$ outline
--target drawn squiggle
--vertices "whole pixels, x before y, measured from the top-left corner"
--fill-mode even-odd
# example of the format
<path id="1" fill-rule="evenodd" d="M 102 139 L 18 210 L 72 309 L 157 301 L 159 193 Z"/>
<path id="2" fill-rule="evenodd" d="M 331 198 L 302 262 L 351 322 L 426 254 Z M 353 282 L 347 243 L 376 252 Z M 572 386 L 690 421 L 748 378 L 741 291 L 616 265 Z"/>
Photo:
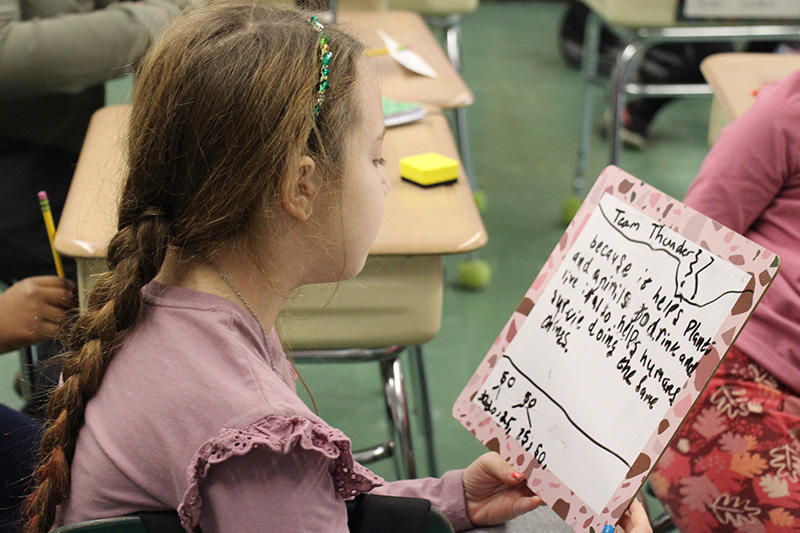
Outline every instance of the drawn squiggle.
<path id="1" fill-rule="evenodd" d="M 630 237 L 616 225 L 611 220 L 604 210 L 602 205 L 598 204 L 599 211 L 610 227 L 626 240 L 633 243 L 644 245 L 656 252 L 662 252 L 677 261 L 675 276 L 675 297 L 688 304 L 697 307 L 705 307 L 715 302 L 729 294 L 741 294 L 754 291 L 749 289 L 723 291 L 722 293 L 709 295 L 699 301 L 698 290 L 702 287 L 710 287 L 708 283 L 700 283 L 700 274 L 713 264 L 716 259 L 711 253 L 700 249 L 691 255 L 695 257 L 691 260 L 687 260 L 682 256 L 672 252 L 669 248 L 653 246 L 650 241 L 634 239 Z M 704 252 L 707 256 L 707 262 L 695 271 L 695 265 L 701 263 L 701 256 Z"/>

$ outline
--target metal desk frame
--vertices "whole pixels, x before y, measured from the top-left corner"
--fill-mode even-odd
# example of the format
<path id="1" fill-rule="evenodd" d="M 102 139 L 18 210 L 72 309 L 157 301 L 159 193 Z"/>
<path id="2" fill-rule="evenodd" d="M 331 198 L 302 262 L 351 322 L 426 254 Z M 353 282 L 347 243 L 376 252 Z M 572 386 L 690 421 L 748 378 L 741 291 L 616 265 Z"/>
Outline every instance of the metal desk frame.
<path id="1" fill-rule="evenodd" d="M 712 91 L 707 84 L 643 84 L 631 82 L 631 78 L 641 64 L 647 51 L 657 44 L 673 43 L 722 41 L 735 42 L 758 40 L 778 41 L 800 39 L 800 20 L 795 24 L 782 24 L 699 25 L 687 23 L 679 26 L 630 28 L 617 26 L 606 22 L 607 27 L 624 43 L 609 80 L 600 79 L 598 72 L 601 18 L 590 8 L 585 30 L 582 63 L 582 76 L 584 83 L 584 91 L 581 134 L 575 175 L 573 183 L 573 193 L 582 198 L 585 192 L 585 181 L 594 120 L 595 87 L 608 81 L 613 119 L 609 135 L 610 141 L 609 164 L 619 165 L 622 147 L 622 116 L 628 95 L 643 97 L 688 96 L 711 95 Z"/>

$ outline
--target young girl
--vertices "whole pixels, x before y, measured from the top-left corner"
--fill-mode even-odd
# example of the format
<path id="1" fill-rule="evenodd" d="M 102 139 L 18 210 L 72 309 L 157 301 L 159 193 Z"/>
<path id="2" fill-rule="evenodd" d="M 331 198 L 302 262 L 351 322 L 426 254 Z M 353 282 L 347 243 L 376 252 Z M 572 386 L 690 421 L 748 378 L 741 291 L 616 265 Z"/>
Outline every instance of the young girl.
<path id="1" fill-rule="evenodd" d="M 296 374 L 272 329 L 277 313 L 293 289 L 305 284 L 342 280 L 358 274 L 376 235 L 389 182 L 382 166 L 383 121 L 377 80 L 364 65 L 362 47 L 347 35 L 296 12 L 257 3 L 216 3 L 187 11 L 168 30 L 139 68 L 130 127 L 128 172 L 120 203 L 118 229 L 108 248 L 109 272 L 96 281 L 86 312 L 69 325 L 62 385 L 52 396 L 37 489 L 31 497 L 28 531 L 46 532 L 52 525 L 153 510 L 177 509 L 186 531 L 348 531 L 344 499 L 366 491 L 425 497 L 446 514 L 456 529 L 499 523 L 535 508 L 541 502 L 524 486 L 523 477 L 495 454 L 485 454 L 464 471 L 448 472 L 442 478 L 385 483 L 352 459 L 349 440 L 310 411 L 295 393 Z"/>

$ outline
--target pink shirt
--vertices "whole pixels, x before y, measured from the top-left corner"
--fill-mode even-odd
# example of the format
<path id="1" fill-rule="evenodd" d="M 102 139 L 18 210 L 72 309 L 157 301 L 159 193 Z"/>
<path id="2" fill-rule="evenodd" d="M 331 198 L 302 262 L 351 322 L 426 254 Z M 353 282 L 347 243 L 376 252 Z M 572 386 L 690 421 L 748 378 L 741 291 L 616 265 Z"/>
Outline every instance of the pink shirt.
<path id="1" fill-rule="evenodd" d="M 765 86 L 760 90 L 754 103 L 741 117 L 723 130 L 686 194 L 685 203 L 779 255 L 781 262 L 779 274 L 736 341 L 737 346 L 796 392 L 800 394 L 800 70 L 782 80 Z"/>
<path id="2" fill-rule="evenodd" d="M 98 394 L 88 402 L 73 461 L 70 499 L 59 515 L 59 524 L 152 510 L 177 509 L 188 532 L 200 528 L 206 533 L 256 531 L 348 531 L 344 499 L 384 484 L 380 478 L 352 460 L 349 439 L 310 411 L 295 393 L 296 376 L 273 330 L 269 339 L 279 376 L 271 369 L 267 349 L 256 321 L 244 310 L 219 296 L 152 283 L 145 287 L 146 316 L 109 365 Z M 466 515 L 460 471 L 452 471 L 440 478 L 390 482 L 372 492 L 428 498 L 446 514 L 458 531 L 472 527 Z"/>

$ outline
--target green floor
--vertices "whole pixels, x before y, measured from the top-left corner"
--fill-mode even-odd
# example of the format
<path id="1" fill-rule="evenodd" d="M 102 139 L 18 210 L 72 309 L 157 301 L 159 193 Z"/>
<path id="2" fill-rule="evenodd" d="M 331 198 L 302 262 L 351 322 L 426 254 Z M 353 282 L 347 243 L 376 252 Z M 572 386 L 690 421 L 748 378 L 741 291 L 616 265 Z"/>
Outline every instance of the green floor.
<path id="1" fill-rule="evenodd" d="M 558 24 L 565 5 L 559 2 L 485 2 L 463 24 L 464 77 L 476 96 L 468 114 L 476 177 L 489 202 L 484 218 L 490 241 L 479 254 L 493 266 L 494 277 L 488 288 L 478 292 L 463 291 L 454 284 L 455 269 L 462 257 L 447 257 L 442 331 L 425 349 L 435 429 L 435 448 L 440 471 L 465 466 L 485 449 L 451 417 L 452 404 L 525 292 L 562 233 L 561 205 L 570 191 L 576 156 L 582 92 L 579 72 L 566 68 L 556 49 Z M 709 98 L 679 100 L 666 108 L 653 125 L 650 144 L 644 152 L 625 151 L 621 167 L 673 196 L 681 197 L 708 149 L 706 138 L 710 105 Z M 301 369 L 315 397 L 323 417 L 349 435 L 357 447 L 382 440 L 387 436 L 376 365 L 361 364 L 344 367 L 332 365 L 305 366 Z M 10 384 L 18 362 L 13 355 L 0 356 L 0 402 L 19 406 Z M 607 145 L 596 136 L 588 175 L 596 176 L 607 162 Z M 375 471 L 389 479 L 394 476 L 391 462 L 373 464 Z M 424 458 L 421 441 L 417 439 L 418 457 Z"/>

